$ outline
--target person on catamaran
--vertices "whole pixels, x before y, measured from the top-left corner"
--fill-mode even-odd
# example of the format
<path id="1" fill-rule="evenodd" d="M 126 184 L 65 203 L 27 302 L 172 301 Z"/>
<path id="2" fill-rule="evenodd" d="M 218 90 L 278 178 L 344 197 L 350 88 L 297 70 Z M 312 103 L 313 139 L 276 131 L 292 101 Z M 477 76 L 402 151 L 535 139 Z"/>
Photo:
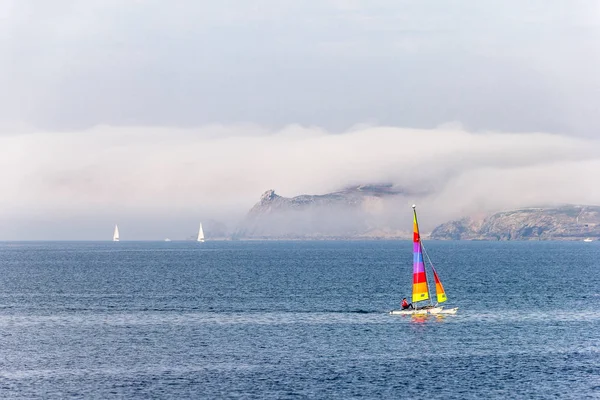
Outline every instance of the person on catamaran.
<path id="1" fill-rule="evenodd" d="M 408 303 L 407 299 L 405 298 L 403 298 L 401 305 L 402 309 L 414 309 L 412 303 Z"/>

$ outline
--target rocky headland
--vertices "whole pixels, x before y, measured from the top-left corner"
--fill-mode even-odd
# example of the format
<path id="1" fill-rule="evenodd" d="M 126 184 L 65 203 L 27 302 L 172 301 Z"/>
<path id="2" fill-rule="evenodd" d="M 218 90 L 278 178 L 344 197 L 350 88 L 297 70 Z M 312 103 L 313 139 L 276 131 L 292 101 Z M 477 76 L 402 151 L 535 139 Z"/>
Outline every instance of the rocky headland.
<path id="1" fill-rule="evenodd" d="M 282 197 L 273 190 L 266 191 L 252 208 L 233 236 L 234 239 L 340 239 L 363 238 L 408 238 L 410 227 L 402 226 L 386 217 L 390 202 L 408 193 L 405 190 L 388 185 L 358 185 L 334 192 L 320 195 L 303 195 L 292 197 Z"/>
<path id="2" fill-rule="evenodd" d="M 588 238 L 597 241 L 600 237 L 600 207 L 585 205 L 565 205 L 557 207 L 528 208 L 516 210 L 499 212 L 486 217 L 477 219 L 470 217 L 444 223 L 435 228 L 430 235 L 431 239 L 454 240 L 581 240 Z"/>

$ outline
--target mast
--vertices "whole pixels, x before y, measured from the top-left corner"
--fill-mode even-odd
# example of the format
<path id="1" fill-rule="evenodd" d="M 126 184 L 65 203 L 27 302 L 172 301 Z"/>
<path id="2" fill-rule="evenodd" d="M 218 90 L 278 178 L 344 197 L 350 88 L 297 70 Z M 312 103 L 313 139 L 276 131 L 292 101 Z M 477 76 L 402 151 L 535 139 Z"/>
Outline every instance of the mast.
<path id="1" fill-rule="evenodd" d="M 420 235 L 419 230 L 416 211 L 416 205 L 413 204 L 413 257 L 413 290 L 412 299 L 415 304 L 420 301 L 424 301 L 429 299 L 430 305 L 432 305 L 431 299 L 424 261 Z"/>

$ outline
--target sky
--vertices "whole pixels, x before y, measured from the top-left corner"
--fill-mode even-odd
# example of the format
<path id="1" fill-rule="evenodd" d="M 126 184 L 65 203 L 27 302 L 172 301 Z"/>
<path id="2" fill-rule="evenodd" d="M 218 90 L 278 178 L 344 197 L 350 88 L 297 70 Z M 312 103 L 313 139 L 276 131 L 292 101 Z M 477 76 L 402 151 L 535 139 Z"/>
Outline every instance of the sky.
<path id="1" fill-rule="evenodd" d="M 198 1 L 105 0 L 69 1 L 0 0 L 0 240 L 99 239 L 111 236 L 114 223 L 119 222 L 122 238 L 146 239 L 191 236 L 199 220 L 216 219 L 233 226 L 268 188 L 286 196 L 325 192 L 356 183 L 391 182 L 403 187 L 428 188 L 429 197 L 417 199 L 431 210 L 430 226 L 464 214 L 559 202 L 600 204 L 600 193 L 591 182 L 598 181 L 600 161 L 600 5 L 595 1 L 491 1 L 314 0 Z"/>

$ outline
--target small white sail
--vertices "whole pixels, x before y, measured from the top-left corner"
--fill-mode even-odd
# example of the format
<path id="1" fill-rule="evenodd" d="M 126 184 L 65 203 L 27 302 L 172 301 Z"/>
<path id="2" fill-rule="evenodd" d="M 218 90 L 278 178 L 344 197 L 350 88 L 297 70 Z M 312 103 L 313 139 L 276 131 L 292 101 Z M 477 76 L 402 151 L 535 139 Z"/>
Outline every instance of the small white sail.
<path id="1" fill-rule="evenodd" d="M 200 225 L 197 240 L 199 242 L 203 242 L 205 241 L 204 234 L 202 226 L 202 223 L 200 223 Z"/>
<path id="2" fill-rule="evenodd" d="M 117 242 L 120 241 L 119 236 L 119 232 L 118 227 L 119 226 L 115 225 L 115 228 L 113 236 L 113 241 Z"/>

